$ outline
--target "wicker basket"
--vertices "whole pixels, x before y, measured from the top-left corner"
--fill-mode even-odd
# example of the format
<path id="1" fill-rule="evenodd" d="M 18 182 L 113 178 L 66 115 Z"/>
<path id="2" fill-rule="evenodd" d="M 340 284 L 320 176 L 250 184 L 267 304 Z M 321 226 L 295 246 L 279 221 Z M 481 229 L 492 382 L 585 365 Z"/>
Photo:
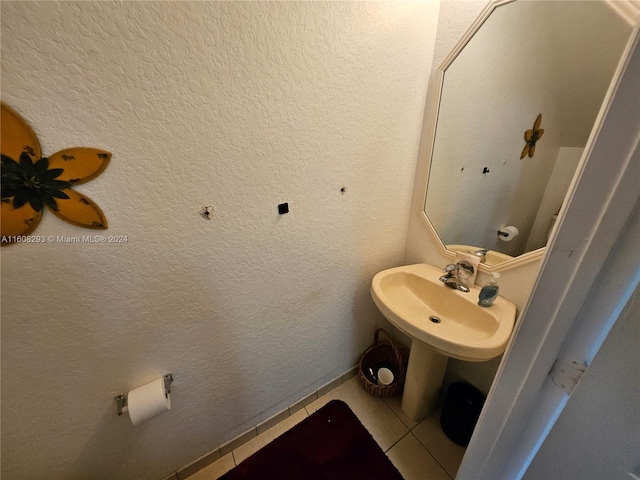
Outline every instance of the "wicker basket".
<path id="1" fill-rule="evenodd" d="M 359 362 L 359 382 L 367 392 L 380 397 L 389 396 L 401 391 L 404 385 L 408 351 L 406 348 L 397 346 L 386 330 L 380 328 L 375 331 L 375 343 L 365 351 Z M 377 384 L 373 382 L 363 373 L 370 368 L 376 368 L 382 364 L 389 364 L 394 372 L 395 378 L 391 384 L 386 386 Z"/>

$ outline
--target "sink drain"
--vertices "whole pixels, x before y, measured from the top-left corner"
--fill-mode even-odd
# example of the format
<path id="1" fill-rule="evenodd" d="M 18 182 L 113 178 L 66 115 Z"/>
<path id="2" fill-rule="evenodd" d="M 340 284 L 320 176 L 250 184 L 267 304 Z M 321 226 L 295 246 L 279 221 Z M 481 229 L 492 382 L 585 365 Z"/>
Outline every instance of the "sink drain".
<path id="1" fill-rule="evenodd" d="M 429 319 L 431 322 L 436 323 L 441 323 L 441 319 L 435 316 L 430 316 Z"/>

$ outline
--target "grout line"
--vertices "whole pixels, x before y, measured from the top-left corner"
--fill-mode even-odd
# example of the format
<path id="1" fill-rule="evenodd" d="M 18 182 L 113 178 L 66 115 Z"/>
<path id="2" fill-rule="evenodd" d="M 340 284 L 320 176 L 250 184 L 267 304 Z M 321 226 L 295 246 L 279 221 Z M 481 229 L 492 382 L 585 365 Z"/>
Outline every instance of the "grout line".
<path id="1" fill-rule="evenodd" d="M 384 451 L 385 455 L 389 452 L 389 450 L 395 446 L 401 441 L 408 435 L 412 433 L 408 430 L 404 435 L 391 445 L 388 449 Z M 424 446 L 423 447 L 424 449 Z"/>
<path id="2" fill-rule="evenodd" d="M 304 397 L 288 407 L 289 415 L 290 416 L 316 400 L 317 400 L 318 396 L 317 394 L 317 390 Z"/>
<path id="3" fill-rule="evenodd" d="M 407 434 L 411 433 L 421 446 L 436 462 L 449 477 L 453 480 L 453 479 L 446 468 L 430 450 L 420 440 L 416 434 L 415 436 L 414 430 L 425 421 L 430 417 L 426 417 L 412 427 L 410 428 L 404 423 L 396 411 L 386 402 L 384 402 L 392 411 L 408 430 Z M 406 434 L 385 451 L 385 454 L 398 443 L 404 438 L 406 437 Z M 430 416 L 436 416 L 440 410 L 439 406 Z"/>
<path id="4" fill-rule="evenodd" d="M 291 416 L 289 408 L 285 408 L 285 409 L 278 412 L 265 420 L 256 426 L 258 436 Z"/>
<path id="5" fill-rule="evenodd" d="M 412 427 L 407 426 L 404 421 L 396 411 L 383 399 L 383 401 L 387 406 L 407 429 L 410 432 L 419 425 L 422 421 L 421 421 L 417 423 Z"/>
<path id="6" fill-rule="evenodd" d="M 424 449 L 436 462 L 449 477 L 450 478 L 452 478 L 448 471 L 445 467 L 438 459 L 420 440 L 413 432 L 410 432 L 418 442 Z"/>

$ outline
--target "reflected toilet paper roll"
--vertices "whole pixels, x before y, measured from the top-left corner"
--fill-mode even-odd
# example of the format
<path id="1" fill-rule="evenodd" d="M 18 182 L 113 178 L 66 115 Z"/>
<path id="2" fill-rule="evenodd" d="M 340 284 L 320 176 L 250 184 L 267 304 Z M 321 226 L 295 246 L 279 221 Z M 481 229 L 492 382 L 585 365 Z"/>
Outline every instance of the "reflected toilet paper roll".
<path id="1" fill-rule="evenodd" d="M 507 226 L 502 228 L 498 231 L 498 238 L 503 241 L 508 242 L 512 240 L 519 235 L 519 232 L 516 226 Z"/>
<path id="2" fill-rule="evenodd" d="M 164 383 L 164 377 L 159 378 L 159 379 L 130 391 L 127 397 L 127 410 L 133 425 L 137 425 L 166 411 L 170 410 L 171 406 L 170 393 L 165 396 Z"/>

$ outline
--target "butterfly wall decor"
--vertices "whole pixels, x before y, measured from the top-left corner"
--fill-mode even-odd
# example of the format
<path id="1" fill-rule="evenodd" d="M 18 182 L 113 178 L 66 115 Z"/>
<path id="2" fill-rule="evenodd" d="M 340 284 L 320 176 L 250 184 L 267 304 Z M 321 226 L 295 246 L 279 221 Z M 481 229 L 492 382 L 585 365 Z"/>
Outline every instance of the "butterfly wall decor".
<path id="1" fill-rule="evenodd" d="M 524 137 L 526 144 L 521 154 L 520 159 L 523 159 L 527 154 L 530 158 L 534 156 L 536 143 L 542 136 L 545 130 L 540 128 L 542 116 L 542 114 L 539 114 L 536 119 L 534 124 L 533 129 L 529 129 L 524 132 Z"/>
<path id="2" fill-rule="evenodd" d="M 98 176 L 107 166 L 112 154 L 100 149 L 81 147 L 62 150 L 47 157 L 42 156 L 40 145 L 35 133 L 29 126 L 13 109 L 2 103 L 1 108 L 1 213 L 0 224 L 1 228 L 2 246 L 16 243 L 33 232 L 40 222 L 45 205 L 54 215 L 71 224 L 92 229 L 107 229 L 107 219 L 100 209 L 91 199 L 73 190 L 72 186 L 87 182 Z"/>

